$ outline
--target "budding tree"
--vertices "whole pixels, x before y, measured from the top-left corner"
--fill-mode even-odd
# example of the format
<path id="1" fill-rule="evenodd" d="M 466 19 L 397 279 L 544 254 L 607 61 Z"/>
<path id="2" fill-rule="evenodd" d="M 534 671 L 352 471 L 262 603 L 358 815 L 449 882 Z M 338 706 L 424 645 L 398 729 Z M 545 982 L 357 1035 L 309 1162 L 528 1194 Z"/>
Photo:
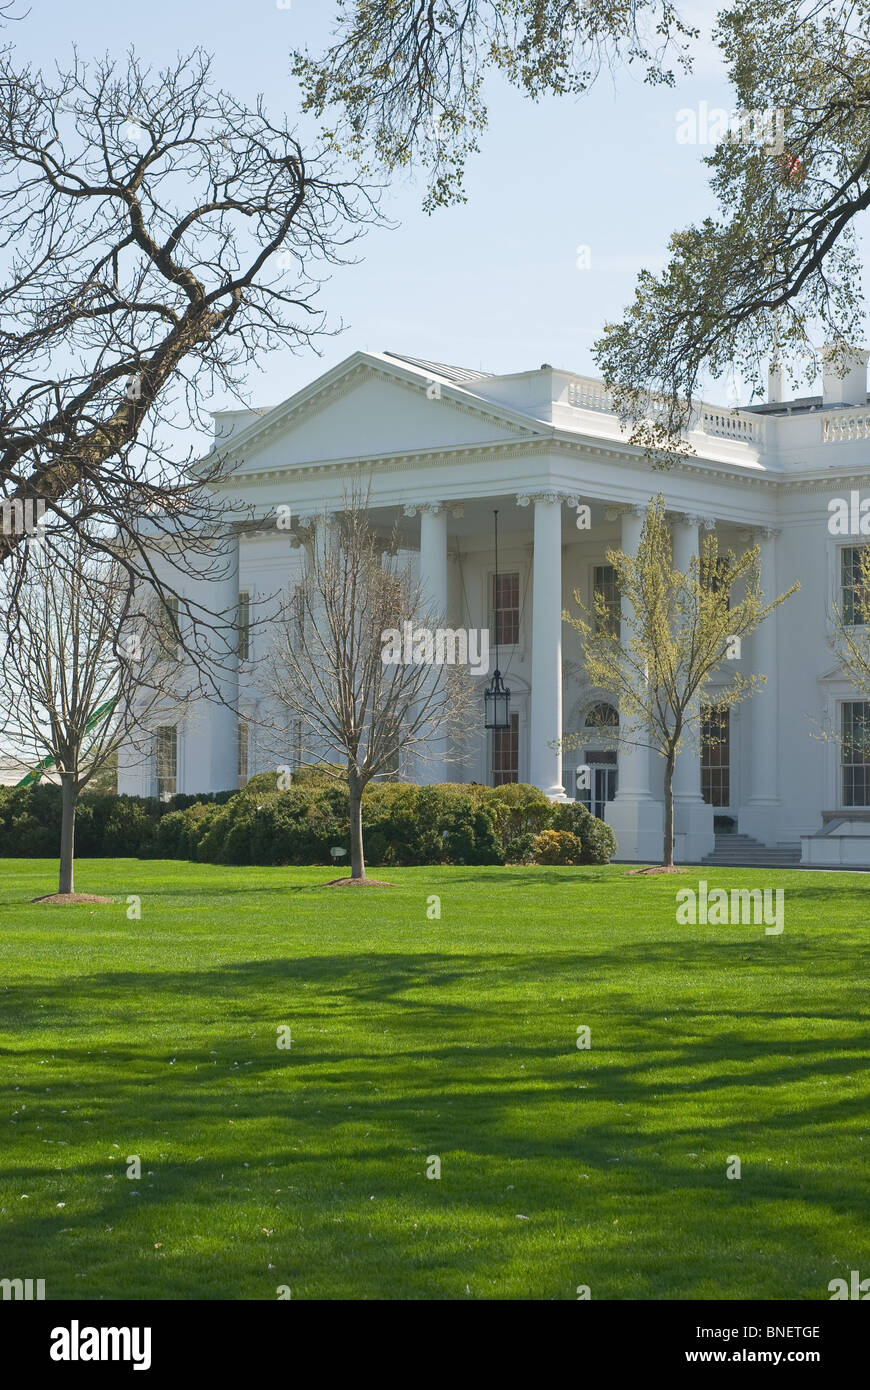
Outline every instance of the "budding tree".
<path id="1" fill-rule="evenodd" d="M 297 722 L 305 761 L 346 782 L 349 791 L 352 881 L 366 880 L 362 823 L 362 795 L 369 782 L 378 775 L 395 772 L 400 756 L 443 759 L 445 742 L 459 742 L 469 731 L 475 692 L 466 669 L 434 660 L 433 634 L 444 619 L 429 606 L 409 567 L 399 567 L 369 524 L 363 495 L 358 490 L 345 497 L 343 511 L 333 519 L 324 515 L 315 522 L 306 549 L 304 569 L 277 621 L 274 647 L 268 662 L 267 688 L 279 706 Z M 414 639 L 411 653 L 395 651 L 392 634 L 410 624 Z"/>
<path id="2" fill-rule="evenodd" d="M 74 894 L 75 818 L 80 794 L 114 759 L 122 744 L 128 757 L 152 755 L 153 735 L 145 730 L 157 724 L 176 725 L 185 706 L 184 676 L 177 663 L 178 635 L 176 617 L 150 589 L 142 589 L 102 536 L 103 551 L 95 534 L 87 541 L 81 527 L 55 528 L 50 550 L 39 536 L 28 540 L 28 562 L 16 596 L 14 629 L 9 634 L 0 689 L 0 736 L 6 752 L 33 768 L 33 780 L 46 773 L 60 778 L 62 811 L 58 893 Z M 2 574 L 2 588 L 8 590 L 10 575 Z"/>
<path id="3" fill-rule="evenodd" d="M 607 563 L 613 566 L 622 603 L 622 624 L 614 625 L 604 594 L 596 591 L 594 611 L 587 610 L 576 592 L 579 613 L 563 615 L 581 637 L 587 681 L 618 698 L 619 726 L 607 731 L 624 745 L 649 747 L 665 759 L 665 821 L 662 866 L 673 869 L 674 833 L 673 771 L 680 750 L 700 743 L 700 726 L 705 702 L 722 711 L 753 695 L 767 680 L 763 673 L 745 675 L 735 665 L 729 679 L 708 694 L 712 679 L 727 669 L 729 660 L 741 651 L 740 642 L 800 586 L 796 585 L 768 603 L 760 590 L 759 549 L 753 546 L 738 557 L 732 552 L 720 553 L 715 533 L 705 537 L 700 555 L 692 558 L 688 573 L 675 570 L 663 496 L 650 500 L 636 556 L 608 550 Z M 566 735 L 562 747 L 579 748 L 586 735 Z"/>

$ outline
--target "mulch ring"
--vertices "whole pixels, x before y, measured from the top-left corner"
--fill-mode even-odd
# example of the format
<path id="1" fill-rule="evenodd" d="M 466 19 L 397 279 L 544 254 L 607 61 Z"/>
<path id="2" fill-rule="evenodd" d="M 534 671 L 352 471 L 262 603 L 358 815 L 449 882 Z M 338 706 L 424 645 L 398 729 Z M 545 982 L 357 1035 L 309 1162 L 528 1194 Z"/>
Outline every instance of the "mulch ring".
<path id="1" fill-rule="evenodd" d="M 321 886 L 345 886 L 364 887 L 373 886 L 377 887 L 388 886 L 397 886 L 389 882 L 371 878 L 359 879 L 361 878 L 344 877 L 338 879 L 329 881 Z"/>
<path id="2" fill-rule="evenodd" d="M 629 871 L 629 876 L 646 875 L 673 874 L 684 874 L 689 871 L 683 867 L 675 866 L 669 866 L 657 865 Z"/>
<path id="3" fill-rule="evenodd" d="M 66 893 L 55 893 L 30 900 L 36 904 L 68 906 L 82 904 L 113 904 L 115 900 L 109 897 L 90 894 Z"/>

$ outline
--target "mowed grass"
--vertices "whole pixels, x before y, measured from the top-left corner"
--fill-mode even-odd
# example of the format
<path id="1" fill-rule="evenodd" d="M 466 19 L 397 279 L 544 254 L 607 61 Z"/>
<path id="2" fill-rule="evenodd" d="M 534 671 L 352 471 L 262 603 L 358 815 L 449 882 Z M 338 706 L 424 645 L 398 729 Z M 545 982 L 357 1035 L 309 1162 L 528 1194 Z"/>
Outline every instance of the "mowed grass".
<path id="1" fill-rule="evenodd" d="M 48 1299 L 275 1299 L 282 1285 L 297 1299 L 575 1299 L 580 1284 L 596 1299 L 828 1299 L 832 1277 L 869 1276 L 867 1067 L 868 879 L 862 875 L 698 869 L 678 878 L 632 878 L 625 869 L 451 868 L 380 871 L 395 888 L 324 888 L 329 869 L 236 869 L 173 862 L 87 861 L 78 865 L 77 890 L 114 895 L 116 906 L 38 907 L 27 900 L 54 887 L 53 863 L 0 860 L 0 1044 L 4 1082 L 0 1115 L 0 1277 L 45 1277 Z M 785 888 L 785 932 L 773 937 L 760 926 L 677 926 L 674 893 L 701 877 L 712 886 Z M 141 896 L 141 920 L 127 920 L 127 894 Z M 591 1049 L 577 1050 L 578 1026 L 591 1028 Z M 130 1155 L 141 1157 L 141 1178 L 126 1177 Z M 740 1180 L 725 1177 L 730 1156 L 740 1157 Z M 277 1048 L 279 1027 L 291 1028 L 291 1048 Z"/>

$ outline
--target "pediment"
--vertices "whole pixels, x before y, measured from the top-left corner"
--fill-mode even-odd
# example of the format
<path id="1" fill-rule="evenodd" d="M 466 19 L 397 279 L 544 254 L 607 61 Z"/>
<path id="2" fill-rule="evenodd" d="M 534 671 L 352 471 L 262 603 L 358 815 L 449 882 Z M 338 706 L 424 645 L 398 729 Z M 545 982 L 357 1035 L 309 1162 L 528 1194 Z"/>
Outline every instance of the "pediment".
<path id="1" fill-rule="evenodd" d="M 539 422 L 481 399 L 469 390 L 425 376 L 422 372 L 382 366 L 378 360 L 359 354 L 241 430 L 226 447 L 237 460 L 236 476 L 331 462 L 450 449 L 535 438 L 550 431 Z"/>

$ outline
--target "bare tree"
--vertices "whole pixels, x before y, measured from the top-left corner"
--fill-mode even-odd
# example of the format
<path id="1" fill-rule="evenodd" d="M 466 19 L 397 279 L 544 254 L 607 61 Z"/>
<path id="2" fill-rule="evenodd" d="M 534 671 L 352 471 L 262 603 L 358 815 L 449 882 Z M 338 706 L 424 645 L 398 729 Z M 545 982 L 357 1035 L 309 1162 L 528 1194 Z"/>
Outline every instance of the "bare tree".
<path id="1" fill-rule="evenodd" d="M 438 658 L 437 634 L 444 615 L 433 612 L 409 569 L 382 557 L 382 544 L 368 523 L 364 495 L 358 490 L 346 496 L 342 513 L 333 520 L 325 516 L 316 521 L 306 552 L 305 567 L 276 624 L 275 645 L 269 659 L 267 682 L 271 697 L 298 722 L 305 759 L 347 785 L 349 794 L 352 882 L 365 881 L 361 796 L 369 782 L 378 775 L 397 771 L 400 754 L 426 761 L 436 743 L 442 759 L 444 741 L 460 741 L 468 732 L 475 691 L 467 669 Z"/>
<path id="2" fill-rule="evenodd" d="M 774 609 L 799 588 L 798 584 L 768 603 L 759 588 L 758 546 L 737 557 L 732 551 L 720 555 L 715 535 L 706 536 L 700 557 L 693 557 L 688 574 L 674 569 L 670 536 L 664 516 L 664 498 L 660 495 L 650 500 L 636 557 L 609 550 L 606 559 L 614 568 L 623 605 L 621 624 L 614 625 L 604 594 L 596 592 L 594 613 L 586 611 L 578 594 L 574 594 L 580 613 L 563 615 L 583 641 L 586 680 L 619 698 L 619 726 L 606 731 L 624 745 L 654 749 L 665 761 L 665 819 L 662 866 L 673 870 L 674 830 L 673 774 L 677 755 L 685 747 L 699 744 L 704 695 L 712 679 L 740 649 L 740 644 Z M 746 676 L 736 669 L 732 678 L 709 697 L 717 711 L 730 707 L 753 695 L 767 680 L 763 672 Z M 586 735 L 568 735 L 561 746 L 576 749 L 586 740 Z M 735 587 L 744 589 L 742 598 L 734 598 Z"/>
<path id="3" fill-rule="evenodd" d="M 112 551 L 132 575 L 176 596 L 191 553 L 206 558 L 231 499 L 219 448 L 191 470 L 178 447 L 178 432 L 210 427 L 203 404 L 218 388 L 237 398 L 250 365 L 272 349 L 303 350 L 325 329 L 314 300 L 323 268 L 340 263 L 364 224 L 376 218 L 371 192 L 356 179 L 343 176 L 336 153 L 306 152 L 286 124 L 272 124 L 260 101 L 250 107 L 213 85 L 209 57 L 198 50 L 158 73 L 143 67 L 132 52 L 125 61 L 79 62 L 48 77 L 6 51 L 0 58 L 0 503 L 7 503 L 0 532 L 0 564 L 14 576 L 5 593 L 11 623 L 30 550 L 21 516 L 39 510 L 79 529 L 86 544 L 100 550 L 112 534 Z M 154 564 L 154 547 L 172 555 L 172 566 Z M 196 618 L 208 626 L 211 615 L 203 604 Z"/>
<path id="4" fill-rule="evenodd" d="M 159 718 L 165 725 L 175 724 L 187 702 L 177 663 L 178 632 L 174 612 L 152 591 L 141 589 L 119 559 L 90 545 L 79 527 L 69 528 L 64 536 L 55 535 L 50 552 L 39 536 L 28 540 L 28 566 L 16 600 L 17 623 L 7 648 L 3 683 L 0 687 L 0 735 L 9 753 L 34 765 L 33 780 L 51 769 L 61 782 L 62 816 L 58 893 L 74 894 L 75 825 L 76 809 L 82 790 L 113 761 L 121 744 L 129 756 L 150 757 L 154 738 L 148 730 Z"/>

